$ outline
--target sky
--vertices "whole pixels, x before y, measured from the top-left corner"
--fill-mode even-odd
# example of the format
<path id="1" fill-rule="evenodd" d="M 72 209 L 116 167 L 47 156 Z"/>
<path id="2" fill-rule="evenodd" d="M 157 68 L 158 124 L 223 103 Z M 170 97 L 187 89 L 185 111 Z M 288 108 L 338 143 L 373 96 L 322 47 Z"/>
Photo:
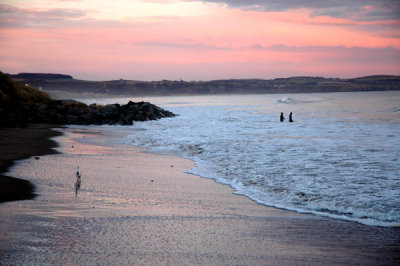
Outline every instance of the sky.
<path id="1" fill-rule="evenodd" d="M 267 79 L 296 76 L 315 76 L 347 78 L 378 74 L 400 75 L 400 0 L 246 0 L 205 0 L 201 1 L 179 0 L 0 0 L 0 71 L 10 73 L 32 72 L 69 74 L 79 79 L 98 80 L 126 79 L 133 80 L 206 80 L 238 78 L 256 78 Z"/>

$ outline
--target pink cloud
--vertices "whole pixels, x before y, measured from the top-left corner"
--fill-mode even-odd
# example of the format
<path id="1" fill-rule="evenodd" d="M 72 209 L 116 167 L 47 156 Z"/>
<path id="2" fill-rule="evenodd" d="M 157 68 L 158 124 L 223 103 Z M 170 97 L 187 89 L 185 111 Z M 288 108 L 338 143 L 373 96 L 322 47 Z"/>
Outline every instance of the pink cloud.
<path id="1" fill-rule="evenodd" d="M 19 26 L 6 24 L 0 30 L 1 37 L 0 70 L 8 72 L 56 72 L 73 74 L 79 78 L 110 79 L 121 78 L 153 80 L 165 78 L 179 79 L 254 78 L 271 78 L 281 76 L 304 75 L 317 75 L 347 77 L 378 73 L 385 74 L 400 74 L 400 53 L 399 30 L 380 27 L 389 23 L 400 23 L 396 21 L 353 22 L 346 18 L 322 17 L 310 18 L 310 10 L 303 9 L 294 11 L 276 12 L 243 11 L 239 9 L 222 8 L 206 16 L 190 17 L 151 17 L 121 21 L 87 21 L 83 12 L 52 10 L 42 10 L 41 13 L 57 17 L 57 21 L 75 19 L 75 22 L 47 28 Z M 379 26 L 370 30 L 371 26 Z"/>
<path id="2" fill-rule="evenodd" d="M 0 4 L 0 28 L 54 28 L 61 27 L 67 24 L 73 24 L 85 22 L 87 13 L 91 11 L 76 9 L 65 9 L 57 8 L 49 9 L 27 8 L 20 8 L 8 5 Z"/>

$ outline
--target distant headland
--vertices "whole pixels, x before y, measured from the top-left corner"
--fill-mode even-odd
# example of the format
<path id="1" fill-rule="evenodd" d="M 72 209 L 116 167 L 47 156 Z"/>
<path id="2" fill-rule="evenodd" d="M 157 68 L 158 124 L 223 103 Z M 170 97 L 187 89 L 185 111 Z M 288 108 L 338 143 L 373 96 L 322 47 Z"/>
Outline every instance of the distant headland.
<path id="1" fill-rule="evenodd" d="M 52 96 L 68 95 L 69 96 L 77 95 L 79 97 L 98 95 L 99 96 L 149 96 L 180 95 L 231 94 L 252 94 L 275 93 L 306 93 L 329 92 L 375 91 L 400 90 L 400 76 L 382 75 L 377 75 L 347 79 L 316 77 L 301 77 L 279 78 L 267 80 L 261 79 L 231 79 L 204 81 L 173 81 L 169 80 L 153 81 L 120 80 L 100 81 L 91 81 L 74 79 L 71 75 L 42 73 L 21 73 L 19 74 L 7 74 L 13 79 L 22 84 L 28 84 L 34 87 L 40 87 Z"/>

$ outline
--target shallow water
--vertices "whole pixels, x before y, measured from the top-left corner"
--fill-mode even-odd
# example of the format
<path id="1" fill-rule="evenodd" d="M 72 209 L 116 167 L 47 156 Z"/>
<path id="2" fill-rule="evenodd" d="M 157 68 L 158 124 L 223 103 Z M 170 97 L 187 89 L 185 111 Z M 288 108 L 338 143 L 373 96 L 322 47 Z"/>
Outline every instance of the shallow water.
<path id="1" fill-rule="evenodd" d="M 239 193 L 247 196 L 260 203 L 281 208 L 359 222 L 367 225 L 396 226 L 400 225 L 400 142 L 400 92 L 395 92 L 370 92 L 280 95 L 256 95 L 157 97 L 145 99 L 162 106 L 179 115 L 175 118 L 156 121 L 135 123 L 129 136 L 122 142 L 149 149 L 154 152 L 178 154 L 195 162 L 197 167 L 187 171 L 232 186 Z M 288 112 L 294 112 L 294 123 L 279 123 L 279 115 L 282 110 L 288 119 Z M 123 103 L 128 99 L 118 99 Z M 116 101 L 108 99 L 104 102 Z"/>

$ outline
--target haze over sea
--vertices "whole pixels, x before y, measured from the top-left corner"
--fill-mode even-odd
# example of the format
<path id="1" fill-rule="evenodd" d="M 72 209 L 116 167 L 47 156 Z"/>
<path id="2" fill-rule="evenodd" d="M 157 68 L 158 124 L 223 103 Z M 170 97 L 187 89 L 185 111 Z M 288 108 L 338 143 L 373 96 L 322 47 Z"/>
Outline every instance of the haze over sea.
<path id="1" fill-rule="evenodd" d="M 230 185 L 237 193 L 245 195 L 261 204 L 291 210 L 359 222 L 366 225 L 383 226 L 400 226 L 400 91 L 387 92 L 327 93 L 323 94 L 263 95 L 236 95 L 159 97 L 127 99 L 127 98 L 93 100 L 83 100 L 87 103 L 125 103 L 129 100 L 138 101 L 150 101 L 179 115 L 178 117 L 156 121 L 136 122 L 132 127 L 129 135 L 120 142 L 145 148 L 152 152 L 177 155 L 193 160 L 197 166 L 187 172 Z M 279 122 L 279 112 L 284 112 L 287 120 L 283 123 Z M 294 123 L 288 123 L 288 112 L 293 112 Z"/>

